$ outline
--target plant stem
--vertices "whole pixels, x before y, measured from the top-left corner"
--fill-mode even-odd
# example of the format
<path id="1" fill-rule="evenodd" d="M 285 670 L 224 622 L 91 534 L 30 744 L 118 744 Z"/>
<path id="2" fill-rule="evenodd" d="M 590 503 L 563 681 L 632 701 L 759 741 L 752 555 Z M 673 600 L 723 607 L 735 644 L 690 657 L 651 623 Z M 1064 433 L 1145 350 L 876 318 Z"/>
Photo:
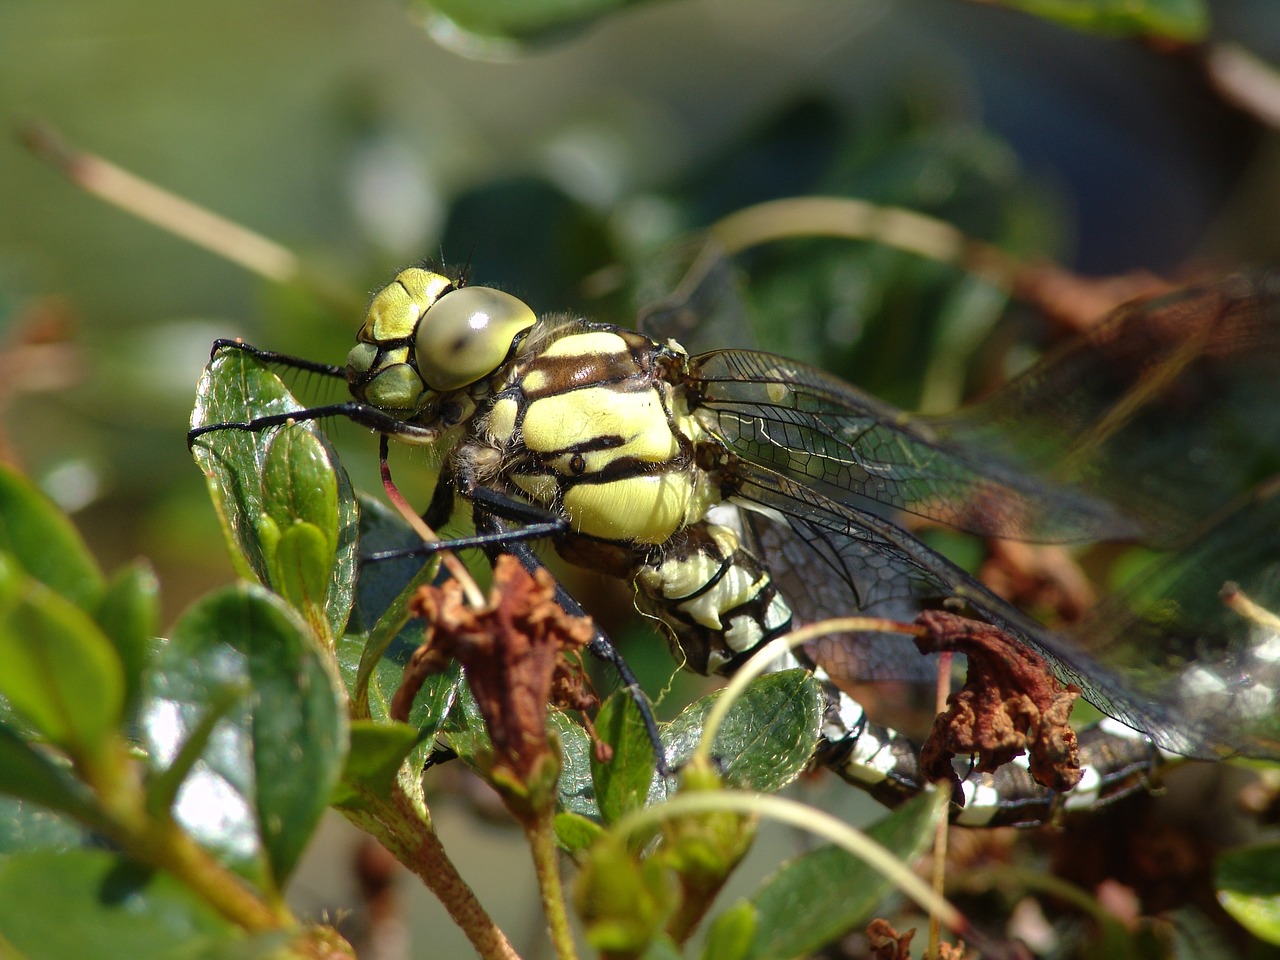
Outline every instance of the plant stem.
<path id="1" fill-rule="evenodd" d="M 552 814 L 549 809 L 539 813 L 524 824 L 526 835 L 529 840 L 550 937 L 558 960 L 577 960 L 577 952 L 569 920 L 558 863 L 558 852 L 555 841 Z"/>
<path id="2" fill-rule="evenodd" d="M 361 808 L 341 808 L 341 812 L 356 825 L 378 839 L 396 859 L 414 873 L 437 898 L 483 960 L 519 960 L 519 956 L 501 930 L 489 916 L 447 855 L 431 822 L 429 812 L 406 793 L 402 784 L 397 780 L 388 799 L 365 793 Z"/>
<path id="3" fill-rule="evenodd" d="M 138 860 L 169 872 L 192 890 L 226 918 L 249 932 L 285 929 L 296 926 L 296 922 L 283 904 L 273 908 L 237 876 L 222 865 L 171 821 L 149 819 L 135 827 L 123 826 L 114 838 L 127 853 Z"/>
<path id="4" fill-rule="evenodd" d="M 251 933 L 297 927 L 297 923 L 282 901 L 270 902 L 198 844 L 165 812 L 158 815 L 148 811 L 137 765 L 130 761 L 122 743 L 116 743 L 108 756 L 79 763 L 81 773 L 98 798 L 97 814 L 91 822 L 93 828 L 102 831 L 128 856 L 144 864 L 170 873 L 231 922 Z"/>

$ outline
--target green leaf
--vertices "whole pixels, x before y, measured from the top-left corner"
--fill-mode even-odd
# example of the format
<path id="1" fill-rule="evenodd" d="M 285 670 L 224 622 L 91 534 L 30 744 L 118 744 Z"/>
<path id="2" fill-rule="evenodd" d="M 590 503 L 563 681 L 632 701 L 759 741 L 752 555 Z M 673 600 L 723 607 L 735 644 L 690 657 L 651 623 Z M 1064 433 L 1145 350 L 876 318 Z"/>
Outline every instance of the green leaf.
<path id="1" fill-rule="evenodd" d="M 433 749 L 463 686 L 461 667 L 452 662 L 442 673 L 426 678 L 411 707 L 407 723 L 418 731 L 416 744 L 406 759 L 410 766 L 420 769 Z M 368 655 L 368 645 L 362 636 L 347 634 L 340 643 L 337 653 L 340 669 L 348 690 L 355 689 L 361 668 L 368 662 L 373 664 L 363 688 L 365 695 L 364 708 L 375 722 L 389 722 L 391 700 L 402 681 L 404 664 L 388 657 L 373 661 Z M 398 650 L 407 659 L 410 649 L 405 646 Z"/>
<path id="2" fill-rule="evenodd" d="M 96 816 L 96 807 L 92 793 L 87 786 L 73 775 L 69 768 L 56 762 L 47 753 L 28 742 L 16 732 L 6 725 L 0 723 L 0 792 L 17 799 L 34 802 L 52 810 L 64 811 L 92 823 Z"/>
<path id="3" fill-rule="evenodd" d="M 335 559 L 340 521 L 338 479 L 328 450 L 314 431 L 296 427 L 277 431 L 270 437 L 263 466 L 262 488 L 267 516 L 260 520 L 261 524 L 271 523 L 271 535 L 263 537 L 273 587 L 300 610 L 321 636 L 332 637 L 344 624 L 331 625 L 326 622 L 325 603 Z"/>
<path id="4" fill-rule="evenodd" d="M 666 934 L 659 934 L 650 940 L 641 956 L 641 960 L 683 960 L 684 955 L 679 946 Z"/>
<path id="5" fill-rule="evenodd" d="M 595 821 L 575 813 L 567 812 L 558 812 L 554 820 L 554 828 L 557 841 L 562 848 L 571 854 L 586 850 L 604 836 L 604 829 Z"/>
<path id="6" fill-rule="evenodd" d="M 325 808 L 343 765 L 347 744 L 346 718 L 336 679 L 306 627 L 283 601 L 257 587 L 242 585 L 210 594 L 184 613 L 153 670 L 144 731 L 154 763 L 166 765 L 180 757 L 183 743 L 201 729 L 211 711 L 220 715 L 199 764 L 180 791 L 175 813 L 191 833 L 207 845 L 220 849 L 259 883 L 283 885 Z M 243 689 L 252 693 L 226 710 L 227 693 Z M 262 857 L 261 869 L 255 869 L 249 859 Z"/>
<path id="7" fill-rule="evenodd" d="M 380 723 L 364 720 L 352 721 L 350 732 L 350 745 L 345 766 L 331 802 L 335 805 L 358 808 L 363 806 L 363 798 L 367 793 L 387 800 L 402 765 L 419 740 L 419 731 L 410 725 L 398 723 Z"/>
<path id="8" fill-rule="evenodd" d="M 754 958 L 793 957 L 810 953 L 869 919 L 880 900 L 891 887 L 890 882 L 858 858 L 840 848 L 825 845 L 787 862 L 763 884 L 749 902 L 754 906 L 757 932 L 747 956 Z M 871 827 L 866 833 L 907 862 L 919 855 L 932 837 L 937 807 L 930 794 L 922 794 Z"/>
<path id="9" fill-rule="evenodd" d="M 591 753 L 591 769 L 596 798 L 605 823 L 612 823 L 626 813 L 644 806 L 654 774 L 654 749 L 649 739 L 639 707 L 627 691 L 618 691 L 606 700 L 600 709 L 594 723 L 597 734 L 614 750 L 610 762 L 601 763 Z"/>
<path id="10" fill-rule="evenodd" d="M 1238 922 L 1258 938 L 1272 944 L 1280 944 L 1280 844 L 1270 843 L 1251 846 L 1228 851 L 1220 857 L 1215 867 L 1215 885 L 1219 902 Z"/>
<path id="11" fill-rule="evenodd" d="M 38 581 L 85 610 L 94 607 L 102 590 L 102 574 L 75 528 L 57 506 L 24 478 L 9 468 L 0 465 L 0 550 L 13 556 L 20 567 Z"/>
<path id="12" fill-rule="evenodd" d="M 42 805 L 12 797 L 0 796 L 0 863 L 7 855 L 38 850 L 66 850 L 88 846 L 91 839 L 85 830 L 66 816 L 54 812 Z M 0 956 L 4 955 L 0 948 Z"/>
<path id="13" fill-rule="evenodd" d="M 156 633 L 159 613 L 159 584 L 151 567 L 142 560 L 123 568 L 112 577 L 94 614 L 94 618 L 113 645 L 123 666 L 126 715 L 131 715 L 140 695 L 142 676 L 149 661 Z"/>
<path id="14" fill-rule="evenodd" d="M 64 596 L 19 571 L 11 558 L 0 555 L 0 608 L 0 690 L 12 708 L 52 742 L 81 758 L 102 759 L 121 721 L 124 698 L 124 681 L 121 663 L 111 643 L 85 611 Z"/>
<path id="15" fill-rule="evenodd" d="M 1113 35 L 1149 35 L 1184 41 L 1200 40 L 1209 28 L 1209 10 L 1204 0 L 998 0 L 1004 5 L 1082 30 Z"/>
<path id="16" fill-rule="evenodd" d="M 601 842 L 590 847 L 581 859 L 580 868 L 574 891 L 574 902 L 588 941 L 597 950 L 606 954 L 634 955 L 644 949 L 660 933 L 677 907 L 679 892 L 676 877 L 655 857 L 637 861 L 624 845 L 606 834 Z"/>
<path id="17" fill-rule="evenodd" d="M 325 567 L 324 617 L 314 625 L 327 642 L 339 636 L 348 618 L 356 576 L 358 506 L 339 459 L 314 423 L 309 422 L 260 432 L 221 430 L 198 437 L 191 452 L 204 473 L 235 563 L 242 575 L 281 591 L 303 592 L 304 605 L 316 590 L 317 564 Z M 191 426 L 238 422 L 302 409 L 281 380 L 257 360 L 238 350 L 222 350 L 206 369 L 199 385 Z M 283 585 L 277 553 L 282 537 L 297 522 L 314 524 L 334 550 L 331 562 L 321 560 L 308 548 L 295 543 L 288 558 L 290 583 Z"/>
<path id="18" fill-rule="evenodd" d="M 561 772 L 558 784 L 558 801 L 563 810 L 593 821 L 601 821 L 601 814 L 596 799 L 592 768 L 594 748 L 590 738 L 582 726 L 557 710 L 549 715 L 549 727 L 557 733 L 560 742 L 561 762 Z"/>
<path id="19" fill-rule="evenodd" d="M 58 852 L 42 851 L 13 855 L 0 864 L 0 944 L 7 942 L 23 957 L 41 960 L 83 960 L 86 956 L 117 957 L 132 960 L 166 960 L 203 955 L 200 950 L 242 938 L 242 933 L 168 874 L 147 870 L 114 854 L 92 850 L 69 850 Z"/>
<path id="20" fill-rule="evenodd" d="M 736 903 L 718 915 L 708 931 L 702 956 L 704 960 L 743 960 L 748 956 L 757 933 L 758 913 L 754 905 L 744 900 Z"/>
<path id="21" fill-rule="evenodd" d="M 333 551 L 323 531 L 311 524 L 298 522 L 281 531 L 273 560 L 273 584 L 281 595 L 303 614 L 319 636 L 326 637 L 330 628 L 324 618 L 325 608 L 324 603 Z"/>
<path id="22" fill-rule="evenodd" d="M 819 685 L 806 670 L 790 670 L 761 677 L 750 684 L 742 697 L 733 705 L 718 732 L 712 752 L 727 785 L 772 793 L 798 777 L 811 757 L 819 735 L 824 699 Z M 707 712 L 720 696 L 719 691 L 694 703 L 661 731 L 669 766 L 677 768 L 690 757 L 700 737 Z M 675 785 L 656 778 L 649 797 L 651 803 L 665 798 Z"/>

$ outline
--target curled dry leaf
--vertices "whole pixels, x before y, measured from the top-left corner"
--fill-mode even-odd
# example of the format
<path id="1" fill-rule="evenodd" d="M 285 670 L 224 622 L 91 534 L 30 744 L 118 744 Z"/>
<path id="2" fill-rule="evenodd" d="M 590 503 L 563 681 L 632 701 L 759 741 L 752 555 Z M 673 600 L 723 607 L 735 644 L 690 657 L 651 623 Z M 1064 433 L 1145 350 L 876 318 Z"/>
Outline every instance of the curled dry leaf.
<path id="1" fill-rule="evenodd" d="M 949 651 L 965 654 L 969 666 L 964 687 L 948 698 L 948 709 L 938 716 L 921 752 L 921 768 L 930 779 L 949 781 L 958 792 L 960 782 L 950 762 L 956 755 L 974 755 L 978 771 L 990 773 L 1024 753 L 1030 754 L 1030 771 L 1038 784 L 1062 792 L 1075 786 L 1081 778 L 1077 738 L 1068 723 L 1073 703 L 1081 692 L 1074 685 L 1064 686 L 1037 654 L 993 626 L 941 611 L 926 611 L 915 621 L 930 632 L 915 642 L 924 653 Z"/>
<path id="2" fill-rule="evenodd" d="M 912 929 L 900 934 L 889 922 L 881 918 L 875 918 L 867 926 L 865 932 L 868 943 L 868 955 L 875 960 L 909 960 L 910 956 L 909 945 L 916 931 Z"/>
<path id="3" fill-rule="evenodd" d="M 544 569 L 530 574 L 514 557 L 504 556 L 497 561 L 488 605 L 478 609 L 468 606 L 458 582 L 424 586 L 410 603 L 410 612 L 428 622 L 427 639 L 411 659 L 393 703 L 393 715 L 403 719 L 423 678 L 455 658 L 462 664 L 494 749 L 493 774 L 507 783 L 527 785 L 542 781 L 548 761 L 558 762 L 549 748 L 546 717 L 548 704 L 556 703 L 580 710 L 595 704 L 584 682 L 579 654 L 595 634 L 590 619 L 570 616 L 555 602 L 555 582 Z"/>

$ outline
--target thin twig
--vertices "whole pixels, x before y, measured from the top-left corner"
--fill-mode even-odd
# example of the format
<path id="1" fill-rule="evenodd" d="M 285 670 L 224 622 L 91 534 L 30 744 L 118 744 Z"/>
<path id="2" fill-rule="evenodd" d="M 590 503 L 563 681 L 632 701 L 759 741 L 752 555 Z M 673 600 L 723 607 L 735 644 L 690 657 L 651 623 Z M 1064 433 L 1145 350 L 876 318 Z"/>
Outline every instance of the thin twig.
<path id="1" fill-rule="evenodd" d="M 21 129 L 21 139 L 35 155 L 48 162 L 82 189 L 152 224 L 275 282 L 286 283 L 296 280 L 300 272 L 299 260 L 289 249 L 263 236 L 136 175 L 99 156 L 73 147 L 50 125 L 32 122 Z"/>

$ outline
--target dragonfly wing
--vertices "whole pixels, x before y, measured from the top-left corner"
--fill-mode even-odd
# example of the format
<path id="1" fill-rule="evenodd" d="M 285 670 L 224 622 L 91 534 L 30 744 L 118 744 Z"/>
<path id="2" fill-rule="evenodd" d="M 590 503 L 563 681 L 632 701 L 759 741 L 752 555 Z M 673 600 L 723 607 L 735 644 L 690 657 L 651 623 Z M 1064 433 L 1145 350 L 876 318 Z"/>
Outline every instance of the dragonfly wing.
<path id="1" fill-rule="evenodd" d="M 1158 559 L 1122 590 L 1101 603 L 1072 632 L 1078 643 L 1109 663 L 1139 696 L 1167 704 L 1179 715 L 1201 717 L 1224 734 L 1219 738 L 1231 749 L 1254 757 L 1280 755 L 1280 575 L 1280 476 L 1230 508 L 1176 552 Z M 1246 610 L 1230 602 L 1229 586 L 1236 587 L 1260 609 Z"/>
<path id="2" fill-rule="evenodd" d="M 1051 631 L 997 596 L 974 578 L 888 521 L 831 499 L 815 489 L 757 466 L 741 463 L 727 491 L 735 504 L 761 513 L 815 544 L 828 572 L 852 591 L 847 610 L 825 611 L 828 615 L 895 603 L 927 606 L 952 596 L 969 604 L 980 616 L 1040 653 L 1063 681 L 1079 685 L 1085 698 L 1110 716 L 1149 735 L 1160 747 L 1188 756 L 1218 758 L 1225 751 L 1243 751 L 1262 756 L 1276 755 L 1275 749 L 1262 749 L 1252 736 L 1243 738 L 1216 717 L 1174 711 L 1176 704 L 1150 697 L 1128 685 L 1122 677 L 1085 652 L 1075 640 Z M 809 576 L 818 580 L 822 574 L 811 564 Z"/>
<path id="3" fill-rule="evenodd" d="M 1140 531 L 1108 503 L 1040 478 L 983 449 L 971 450 L 940 435 L 927 421 L 898 410 L 817 369 L 763 352 L 728 350 L 700 355 L 690 361 L 697 417 L 736 454 L 836 499 L 898 509 L 978 534 L 1039 541 L 1069 541 L 1131 538 Z"/>
<path id="4" fill-rule="evenodd" d="M 1127 516 L 1142 518 L 1147 532 L 1168 543 L 1178 543 L 1191 528 L 1276 470 L 1280 459 L 1280 404 L 1276 404 L 1276 385 L 1280 380 L 1280 274 L 1241 275 L 1118 308 L 1085 333 L 1064 344 L 985 400 L 949 416 L 926 421 L 935 434 L 971 451 L 1017 452 L 1021 462 L 1065 485 L 1089 491 L 1121 507 Z"/>

